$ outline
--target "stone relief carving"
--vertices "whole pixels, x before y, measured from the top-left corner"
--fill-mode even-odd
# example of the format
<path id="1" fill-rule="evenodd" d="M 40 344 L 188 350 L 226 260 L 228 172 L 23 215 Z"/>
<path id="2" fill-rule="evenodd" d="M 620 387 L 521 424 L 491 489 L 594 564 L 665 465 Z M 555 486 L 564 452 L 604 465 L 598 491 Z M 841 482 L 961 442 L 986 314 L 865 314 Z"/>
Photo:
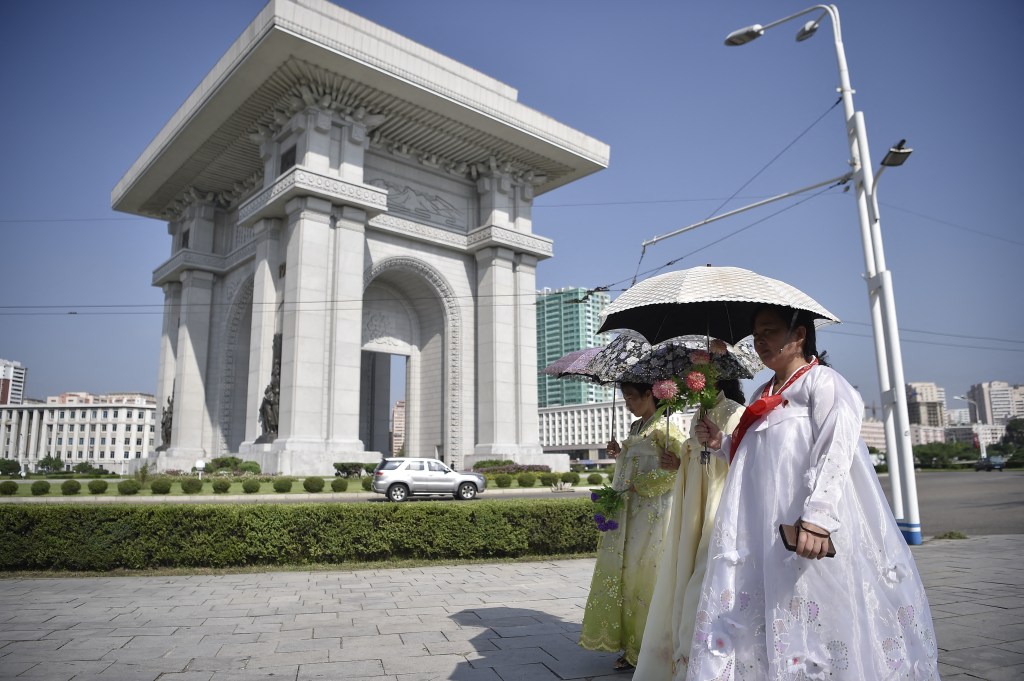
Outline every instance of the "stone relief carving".
<path id="1" fill-rule="evenodd" d="M 229 452 L 228 434 L 231 430 L 234 412 L 233 405 L 233 398 L 236 387 L 235 364 L 239 352 L 249 354 L 249 347 L 238 348 L 238 339 L 241 322 L 247 311 L 251 310 L 254 277 L 250 267 L 233 271 L 225 282 L 223 301 L 228 307 L 229 313 L 226 317 L 221 335 L 223 351 L 220 359 L 219 410 L 219 445 L 221 454 Z"/>
<path id="2" fill-rule="evenodd" d="M 395 338 L 394 322 L 390 316 L 383 312 L 372 312 L 367 315 L 363 330 L 362 341 L 364 345 L 370 342 L 374 342 L 378 344 L 391 345 L 395 346 L 399 344 Z"/>
<path id="3" fill-rule="evenodd" d="M 413 238 L 433 242 L 448 244 L 463 250 L 467 248 L 467 237 L 463 234 L 456 233 L 440 228 L 432 227 L 393 216 L 385 214 L 376 216 L 369 221 L 370 226 L 387 229 L 389 231 L 397 232 Z"/>
<path id="4" fill-rule="evenodd" d="M 439 195 L 433 195 L 417 191 L 407 185 L 399 185 L 391 183 L 383 179 L 372 179 L 367 182 L 371 185 L 381 187 L 387 191 L 388 199 L 387 203 L 390 212 L 404 213 L 422 220 L 438 222 L 450 227 L 466 227 L 466 215 L 453 204 Z"/>
<path id="5" fill-rule="evenodd" d="M 445 315 L 447 343 L 446 352 L 447 380 L 445 384 L 445 402 L 448 412 L 448 425 L 446 435 L 446 442 L 448 461 L 453 465 L 459 465 L 463 456 L 462 445 L 462 372 L 461 360 L 463 353 L 462 328 L 463 322 L 456 295 L 444 277 L 426 262 L 410 257 L 396 257 L 386 259 L 375 265 L 365 273 L 363 287 L 365 292 L 371 281 L 385 272 L 394 269 L 410 270 L 417 273 L 427 281 L 440 298 Z"/>

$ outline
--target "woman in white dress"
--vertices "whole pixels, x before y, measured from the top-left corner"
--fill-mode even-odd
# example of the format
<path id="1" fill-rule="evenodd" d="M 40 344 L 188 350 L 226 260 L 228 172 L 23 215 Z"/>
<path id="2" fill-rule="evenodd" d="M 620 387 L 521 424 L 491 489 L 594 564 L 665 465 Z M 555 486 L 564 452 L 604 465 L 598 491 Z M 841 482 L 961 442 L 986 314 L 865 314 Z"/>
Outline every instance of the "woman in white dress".
<path id="1" fill-rule="evenodd" d="M 755 316 L 755 348 L 764 364 L 775 372 L 773 378 L 757 391 L 733 435 L 725 436 L 705 421 L 697 429 L 698 437 L 718 446 L 732 460 L 713 533 L 686 678 L 691 680 L 768 679 L 817 679 L 863 681 L 887 679 L 937 679 L 937 651 L 928 601 L 910 551 L 896 525 L 859 434 L 863 403 L 855 389 L 816 356 L 814 325 L 810 314 L 786 308 L 764 307 Z M 787 551 L 780 538 L 779 524 L 795 524 L 799 527 L 795 552 Z M 835 543 L 836 557 L 826 558 L 830 540 Z"/>
<path id="2" fill-rule="evenodd" d="M 623 383 L 621 389 L 628 408 L 638 419 L 632 423 L 629 437 L 620 445 L 614 441 L 609 442 L 607 451 L 616 461 L 611 487 L 624 493 L 624 503 L 614 520 L 618 527 L 602 532 L 589 594 L 584 614 L 579 645 L 586 649 L 623 653 L 613 666 L 618 670 L 630 670 L 636 664 L 643 636 L 671 506 L 671 495 L 684 437 L 675 418 L 654 417 L 656 402 L 649 384 Z M 662 467 L 662 456 L 674 463 L 669 471 Z"/>

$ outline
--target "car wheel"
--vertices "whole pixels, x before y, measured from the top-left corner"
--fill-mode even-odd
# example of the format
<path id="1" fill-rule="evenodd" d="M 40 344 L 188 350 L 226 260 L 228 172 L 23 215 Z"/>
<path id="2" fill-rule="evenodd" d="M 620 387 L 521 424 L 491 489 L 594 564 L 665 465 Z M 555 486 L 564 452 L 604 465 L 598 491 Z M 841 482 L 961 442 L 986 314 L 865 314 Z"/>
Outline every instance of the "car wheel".
<path id="1" fill-rule="evenodd" d="M 455 495 L 456 498 L 462 500 L 472 500 L 477 494 L 477 488 L 472 482 L 465 482 L 460 484 Z"/>
<path id="2" fill-rule="evenodd" d="M 408 488 L 403 484 L 394 484 L 387 490 L 387 497 L 394 502 L 401 502 L 407 499 L 409 494 Z"/>

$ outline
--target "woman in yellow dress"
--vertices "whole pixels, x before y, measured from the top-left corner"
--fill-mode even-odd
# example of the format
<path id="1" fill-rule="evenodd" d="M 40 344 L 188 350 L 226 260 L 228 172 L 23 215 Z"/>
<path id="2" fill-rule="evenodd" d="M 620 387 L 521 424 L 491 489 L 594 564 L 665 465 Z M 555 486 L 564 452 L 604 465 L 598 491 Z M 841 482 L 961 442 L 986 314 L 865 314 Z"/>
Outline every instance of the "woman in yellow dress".
<path id="1" fill-rule="evenodd" d="M 618 525 L 603 532 L 600 539 L 594 573 L 584 615 L 579 645 L 587 649 L 623 653 L 613 666 L 621 671 L 631 669 L 637 662 L 655 584 L 655 577 L 671 509 L 671 492 L 677 477 L 675 469 L 683 452 L 683 436 L 676 417 L 654 419 L 657 406 L 650 384 L 621 383 L 621 391 L 627 406 L 637 419 L 631 424 L 630 433 L 621 446 L 614 440 L 609 442 L 607 451 L 616 461 L 611 487 L 623 494 L 623 505 L 613 520 Z"/>
<path id="2" fill-rule="evenodd" d="M 691 436 L 684 444 L 679 470 L 671 496 L 673 501 L 654 591 L 638 662 L 633 677 L 634 681 L 670 681 L 685 675 L 708 555 L 708 548 L 718 506 L 729 466 L 723 457 L 712 456 L 703 464 L 701 460 L 701 445 L 692 434 L 697 422 L 695 418 L 691 426 Z M 742 415 L 745 399 L 738 379 L 717 381 L 718 395 L 716 405 L 704 417 L 725 432 L 732 432 Z"/>

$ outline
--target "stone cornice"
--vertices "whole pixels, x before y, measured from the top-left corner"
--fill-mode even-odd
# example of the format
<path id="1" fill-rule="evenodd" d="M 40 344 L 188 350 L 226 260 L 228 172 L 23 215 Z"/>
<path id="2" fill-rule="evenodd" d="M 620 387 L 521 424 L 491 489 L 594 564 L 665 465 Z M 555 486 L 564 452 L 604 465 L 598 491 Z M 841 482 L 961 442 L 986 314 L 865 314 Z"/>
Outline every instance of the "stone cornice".
<path id="1" fill-rule="evenodd" d="M 516 252 L 529 253 L 540 259 L 552 258 L 553 252 L 553 243 L 551 239 L 531 234 L 527 234 L 503 227 L 490 225 L 475 230 L 468 235 L 467 244 L 469 250 L 474 252 L 489 247 L 506 247 Z"/>
<path id="2" fill-rule="evenodd" d="M 285 204 L 292 198 L 299 196 L 314 196 L 329 201 L 334 204 L 354 206 L 366 210 L 371 216 L 387 211 L 387 192 L 376 187 L 348 182 L 312 171 L 297 165 L 277 179 L 273 184 L 257 194 L 240 206 L 238 210 L 238 223 L 244 225 L 251 224 L 260 219 L 268 217 L 286 217 Z"/>
<path id="3" fill-rule="evenodd" d="M 255 257 L 257 242 L 252 241 L 225 256 L 203 253 L 185 249 L 178 252 L 159 267 L 153 273 L 152 286 L 161 286 L 168 283 L 178 282 L 182 273 L 191 270 L 203 271 L 216 275 L 222 275 L 233 270 L 243 263 Z"/>
<path id="4" fill-rule="evenodd" d="M 419 241 L 444 245 L 463 251 L 468 250 L 468 240 L 466 235 L 412 221 L 406 220 L 389 214 L 378 216 L 369 221 L 369 226 L 376 229 L 401 235 Z"/>

